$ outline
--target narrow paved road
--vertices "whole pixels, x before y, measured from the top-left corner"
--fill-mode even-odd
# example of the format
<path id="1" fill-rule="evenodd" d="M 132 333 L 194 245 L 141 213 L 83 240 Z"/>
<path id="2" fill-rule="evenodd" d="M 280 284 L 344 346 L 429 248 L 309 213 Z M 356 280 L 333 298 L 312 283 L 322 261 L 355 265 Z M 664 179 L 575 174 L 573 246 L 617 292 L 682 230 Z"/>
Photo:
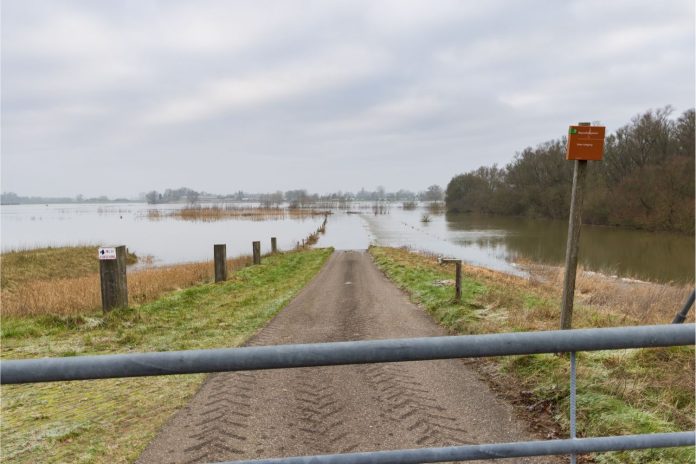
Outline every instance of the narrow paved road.
<path id="1" fill-rule="evenodd" d="M 517 441 L 535 438 L 525 423 L 516 417 L 511 405 L 498 398 L 470 367 L 460 360 L 449 360 L 369 365 L 275 370 L 211 375 L 188 405 L 174 416 L 140 457 L 139 463 L 192 463 L 239 459 L 481 443 Z M 422 310 L 410 302 L 375 266 L 367 252 L 340 251 L 333 254 L 322 271 L 249 345 L 264 345 L 444 335 L 444 331 Z M 557 462 L 547 457 L 513 462 Z"/>

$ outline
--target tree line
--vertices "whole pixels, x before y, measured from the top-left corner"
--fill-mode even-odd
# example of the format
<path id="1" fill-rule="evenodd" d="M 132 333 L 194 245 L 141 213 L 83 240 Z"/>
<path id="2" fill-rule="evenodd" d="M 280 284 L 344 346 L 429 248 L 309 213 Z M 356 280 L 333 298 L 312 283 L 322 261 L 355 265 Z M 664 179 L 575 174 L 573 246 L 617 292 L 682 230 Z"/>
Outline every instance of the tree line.
<path id="1" fill-rule="evenodd" d="M 443 189 L 437 185 L 431 185 L 425 190 L 418 193 L 403 189 L 393 192 L 387 192 L 381 185 L 371 192 L 363 188 L 357 192 L 345 192 L 341 191 L 325 194 L 310 193 L 304 189 L 289 190 L 284 192 L 278 191 L 271 193 L 250 193 L 242 191 L 225 195 L 216 195 L 197 191 L 184 187 L 176 189 L 167 189 L 162 193 L 154 190 L 144 194 L 145 201 L 150 204 L 183 202 L 194 203 L 201 201 L 246 201 L 259 202 L 266 207 L 278 207 L 285 202 L 291 207 L 307 207 L 317 203 L 363 201 L 441 201 L 445 198 Z"/>
<path id="2" fill-rule="evenodd" d="M 111 199 L 106 196 L 92 197 L 86 197 L 80 194 L 74 197 L 52 197 L 30 196 L 21 196 L 13 192 L 3 192 L 0 196 L 0 205 L 6 205 L 29 204 L 58 204 L 81 203 L 123 203 L 131 201 L 125 198 L 119 198 Z"/>
<path id="3" fill-rule="evenodd" d="M 695 109 L 688 109 L 675 119 L 671 117 L 673 110 L 668 106 L 640 114 L 606 138 L 604 160 L 588 163 L 587 181 L 583 212 L 583 223 L 694 233 L 694 203 Z M 568 217 L 572 179 L 573 163 L 565 160 L 567 139 L 563 137 L 543 143 L 534 148 L 529 147 L 518 153 L 510 163 L 503 167 L 496 166 L 484 167 L 453 177 L 446 188 L 446 207 L 449 212 L 469 212 L 564 219 Z"/>

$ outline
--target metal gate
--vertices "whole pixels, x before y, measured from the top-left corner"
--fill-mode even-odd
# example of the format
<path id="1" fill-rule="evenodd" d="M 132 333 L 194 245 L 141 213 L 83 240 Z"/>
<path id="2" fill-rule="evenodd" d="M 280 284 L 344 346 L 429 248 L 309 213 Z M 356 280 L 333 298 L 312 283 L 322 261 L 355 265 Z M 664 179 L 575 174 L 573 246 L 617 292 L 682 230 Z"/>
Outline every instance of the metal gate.
<path id="1" fill-rule="evenodd" d="M 677 325 L 663 325 L 537 332 L 379 340 L 180 351 L 0 361 L 0 383 L 7 384 L 219 372 L 378 363 L 550 353 L 570 353 L 571 371 L 571 439 L 566 439 L 368 452 L 229 462 L 302 464 L 309 463 L 343 464 L 354 463 L 412 463 L 458 461 L 570 454 L 573 460 L 576 454 L 584 453 L 685 446 L 694 446 L 695 431 L 575 439 L 575 352 L 588 351 L 693 345 L 696 339 L 695 324 Z"/>

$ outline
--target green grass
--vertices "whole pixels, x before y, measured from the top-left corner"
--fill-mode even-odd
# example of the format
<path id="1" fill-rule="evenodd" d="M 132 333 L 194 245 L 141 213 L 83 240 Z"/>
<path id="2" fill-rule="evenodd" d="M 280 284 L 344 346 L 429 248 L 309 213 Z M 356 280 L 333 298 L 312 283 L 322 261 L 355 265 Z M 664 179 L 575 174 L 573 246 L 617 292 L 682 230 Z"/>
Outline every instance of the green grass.
<path id="1" fill-rule="evenodd" d="M 5 289 L 13 287 L 32 280 L 46 280 L 78 277 L 99 272 L 99 263 L 96 244 L 71 247 L 52 247 L 12 251 L 4 253 L 0 256 L 0 263 L 2 270 L 0 277 L 0 286 Z M 128 265 L 137 262 L 137 255 L 128 252 Z"/>
<path id="2" fill-rule="evenodd" d="M 30 358 L 48 356 L 72 356 L 139 351 L 176 350 L 238 346 L 258 331 L 306 285 L 320 269 L 331 253 L 330 249 L 313 250 L 272 255 L 264 259 L 263 264 L 242 269 L 223 284 L 206 284 L 171 293 L 156 301 L 134 308 L 117 310 L 105 316 L 100 313 L 69 317 L 48 316 L 25 318 L 4 318 L 2 326 L 2 358 Z M 204 375 L 179 375 L 147 378 L 119 379 L 2 386 L 2 455 L 5 462 L 133 462 L 164 422 L 193 395 L 203 379 Z"/>
<path id="3" fill-rule="evenodd" d="M 625 350 L 578 353 L 578 434 L 585 437 L 690 430 L 694 430 L 694 347 L 674 347 L 662 349 Z M 441 324 L 453 333 L 470 334 L 557 329 L 559 314 L 559 299 L 556 292 L 542 285 L 533 284 L 526 280 L 464 265 L 461 303 L 454 303 L 454 288 L 441 282 L 453 279 L 453 267 L 439 266 L 434 258 L 399 249 L 371 247 L 370 252 L 379 268 L 398 286 L 407 292 L 413 301 L 421 305 Z M 567 358 L 550 354 L 495 358 L 495 364 L 508 385 L 514 385 L 513 393 L 527 392 L 525 398 L 530 405 L 543 401 L 550 401 L 553 418 L 564 433 L 568 434 L 569 384 L 569 362 Z M 596 454 L 595 461 L 602 463 L 680 463 L 694 462 L 694 448 L 677 448 L 614 453 Z M 578 304 L 575 311 L 576 327 L 611 326 L 627 322 L 618 314 Z"/>

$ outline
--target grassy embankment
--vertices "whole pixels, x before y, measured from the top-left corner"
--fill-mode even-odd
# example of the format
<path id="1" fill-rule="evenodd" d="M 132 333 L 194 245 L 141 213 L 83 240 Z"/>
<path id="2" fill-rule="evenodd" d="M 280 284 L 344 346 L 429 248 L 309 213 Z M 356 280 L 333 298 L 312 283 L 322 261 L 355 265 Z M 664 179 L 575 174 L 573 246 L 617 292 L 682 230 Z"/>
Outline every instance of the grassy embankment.
<path id="1" fill-rule="evenodd" d="M 82 309 L 54 314 L 24 315 L 3 315 L 2 334 L 2 357 L 6 359 L 115 353 L 120 352 L 174 350 L 238 346 L 260 329 L 317 273 L 330 254 L 330 248 L 277 254 L 265 257 L 261 265 L 246 267 L 234 273 L 227 282 L 220 284 L 207 283 L 169 293 L 157 300 L 135 307 L 120 309 L 104 315 L 99 311 Z M 6 462 L 130 462 L 135 459 L 165 421 L 192 395 L 203 380 L 203 374 L 144 378 L 48 383 L 2 387 L 2 457 Z M 3 261 L 3 271 L 7 271 L 7 261 Z M 200 263 L 211 268 L 213 263 Z"/>
<path id="2" fill-rule="evenodd" d="M 578 434 L 585 437 L 623 434 L 694 430 L 694 350 L 692 346 L 675 348 L 584 352 L 578 354 Z M 453 333 L 469 334 L 558 329 L 560 290 L 552 285 L 463 265 L 462 304 L 453 303 L 453 267 L 440 266 L 434 257 L 413 253 L 403 249 L 372 247 L 370 251 L 376 263 L 390 279 L 407 292 L 439 322 Z M 496 358 L 486 365 L 491 371 L 491 380 L 524 403 L 532 415 L 544 410 L 550 412 L 556 424 L 567 437 L 568 429 L 569 362 L 567 358 L 549 354 Z M 607 282 L 602 286 L 595 276 L 587 280 L 579 278 L 574 317 L 574 328 L 601 327 L 659 323 L 669 323 L 688 293 L 687 286 L 652 294 L 647 290 L 634 290 L 632 300 L 612 300 Z M 673 449 L 599 454 L 594 457 L 598 463 L 645 463 L 650 462 L 679 463 L 693 462 L 694 448 Z M 664 301 L 671 294 L 673 301 Z M 693 323 L 693 311 L 688 321 Z"/>
<path id="3" fill-rule="evenodd" d="M 49 248 L 15 251 L 2 254 L 0 261 L 2 272 L 1 295 L 3 316 L 55 315 L 66 316 L 89 313 L 102 307 L 98 270 L 97 245 L 91 246 Z M 211 262 L 197 262 L 137 270 L 128 273 L 129 300 L 132 305 L 152 301 L 167 292 L 210 281 L 213 277 L 213 266 Z M 249 265 L 252 258 L 245 256 L 228 259 L 228 270 L 234 271 Z M 129 263 L 134 263 L 137 259 L 135 255 L 129 254 Z"/>
<path id="4" fill-rule="evenodd" d="M 97 273 L 99 269 L 99 262 L 97 258 L 97 245 L 83 245 L 72 247 L 51 247 L 26 250 L 19 250 L 3 253 L 0 257 L 0 263 L 2 270 L 0 277 L 0 286 L 4 289 L 14 289 L 31 281 L 44 280 L 52 280 L 72 278 Z M 133 264 L 137 262 L 138 258 L 135 254 L 129 252 L 127 258 L 127 264 Z"/>

